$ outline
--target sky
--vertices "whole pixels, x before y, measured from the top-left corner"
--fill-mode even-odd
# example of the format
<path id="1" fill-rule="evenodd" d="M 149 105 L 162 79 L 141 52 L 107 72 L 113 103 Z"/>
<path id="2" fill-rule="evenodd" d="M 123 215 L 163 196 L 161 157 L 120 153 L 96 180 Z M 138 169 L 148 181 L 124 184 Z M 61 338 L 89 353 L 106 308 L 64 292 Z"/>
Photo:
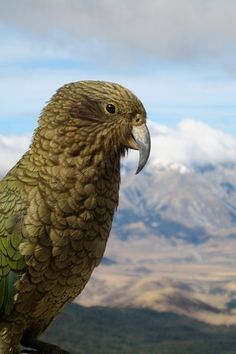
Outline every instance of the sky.
<path id="1" fill-rule="evenodd" d="M 37 124 L 37 119 L 43 107 L 58 87 L 68 82 L 89 79 L 108 80 L 120 83 L 132 90 L 143 102 L 150 120 L 157 123 L 160 127 L 176 134 L 181 138 L 181 127 L 188 122 L 205 127 L 199 134 L 207 134 L 210 130 L 236 140 L 236 23 L 235 19 L 236 7 L 236 0 L 148 0 L 144 2 L 140 0 L 42 0 L 38 1 L 24 0 L 9 0 L 1 3 L 0 20 L 0 134 L 0 152 L 4 151 L 5 156 L 10 156 L 6 160 L 25 147 L 33 130 Z M 189 136 L 193 136 L 192 127 L 188 126 Z M 5 139 L 11 140 L 10 148 Z"/>

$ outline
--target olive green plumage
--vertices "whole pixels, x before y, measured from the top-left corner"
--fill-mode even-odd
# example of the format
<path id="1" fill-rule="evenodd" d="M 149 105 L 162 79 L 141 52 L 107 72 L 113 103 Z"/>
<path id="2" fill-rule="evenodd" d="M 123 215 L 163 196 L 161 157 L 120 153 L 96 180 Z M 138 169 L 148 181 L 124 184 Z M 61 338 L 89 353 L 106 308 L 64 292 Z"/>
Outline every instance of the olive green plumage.
<path id="1" fill-rule="evenodd" d="M 19 353 L 19 342 L 37 349 L 41 352 L 64 352 L 43 344 L 35 339 L 50 323 L 63 306 L 74 299 L 84 288 L 93 270 L 99 263 L 103 255 L 111 227 L 114 212 L 117 207 L 120 178 L 120 158 L 129 147 L 141 150 L 146 163 L 149 153 L 149 137 L 145 124 L 146 114 L 142 104 L 130 91 L 117 84 L 95 81 L 83 81 L 65 85 L 57 91 L 41 114 L 30 148 L 16 165 L 9 172 L 0 183 L 0 353 Z"/>

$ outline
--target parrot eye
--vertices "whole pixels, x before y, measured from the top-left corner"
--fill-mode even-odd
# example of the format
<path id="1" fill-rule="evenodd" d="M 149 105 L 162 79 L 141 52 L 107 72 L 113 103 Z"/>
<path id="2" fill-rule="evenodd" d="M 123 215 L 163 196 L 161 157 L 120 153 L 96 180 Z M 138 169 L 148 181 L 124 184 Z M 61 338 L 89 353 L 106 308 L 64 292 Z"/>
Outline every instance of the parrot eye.
<path id="1" fill-rule="evenodd" d="M 110 114 L 114 114 L 116 110 L 115 105 L 111 104 L 107 104 L 106 107 L 107 112 L 112 113 Z"/>

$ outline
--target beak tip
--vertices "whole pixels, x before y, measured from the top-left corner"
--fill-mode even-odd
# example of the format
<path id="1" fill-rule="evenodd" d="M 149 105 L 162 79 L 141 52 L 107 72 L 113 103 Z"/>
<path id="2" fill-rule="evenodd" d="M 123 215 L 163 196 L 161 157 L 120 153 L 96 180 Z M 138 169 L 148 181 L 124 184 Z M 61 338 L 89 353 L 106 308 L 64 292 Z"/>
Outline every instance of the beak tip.
<path id="1" fill-rule="evenodd" d="M 144 166 L 138 166 L 137 171 L 136 169 L 135 175 L 136 175 L 140 174 L 138 173 L 141 172 L 141 170 L 142 170 Z"/>
<path id="2" fill-rule="evenodd" d="M 147 162 L 148 158 L 147 158 L 144 160 L 140 161 L 140 162 L 137 169 L 135 173 L 135 175 L 139 174 L 143 169 L 145 166 Z M 149 157 L 149 154 L 148 155 Z"/>

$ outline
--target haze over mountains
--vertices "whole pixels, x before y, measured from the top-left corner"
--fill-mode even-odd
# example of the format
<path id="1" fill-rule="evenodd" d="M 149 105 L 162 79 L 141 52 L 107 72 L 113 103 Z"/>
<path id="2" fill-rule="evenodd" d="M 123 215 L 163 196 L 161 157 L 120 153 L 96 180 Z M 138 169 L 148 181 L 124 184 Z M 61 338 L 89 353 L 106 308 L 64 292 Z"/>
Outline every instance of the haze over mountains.
<path id="1" fill-rule="evenodd" d="M 150 162 L 146 169 L 139 175 L 135 175 L 138 153 L 132 152 L 129 157 L 123 160 L 120 202 L 103 262 L 95 271 L 91 280 L 77 301 L 83 305 L 90 305 L 147 307 L 160 311 L 171 311 L 200 319 L 215 324 L 223 323 L 227 324 L 236 323 L 236 142 L 235 138 L 195 120 L 184 120 L 175 130 L 151 122 L 152 148 Z M 21 156 L 29 142 L 29 136 L 23 137 L 0 137 L 1 167 L 2 175 Z"/>

